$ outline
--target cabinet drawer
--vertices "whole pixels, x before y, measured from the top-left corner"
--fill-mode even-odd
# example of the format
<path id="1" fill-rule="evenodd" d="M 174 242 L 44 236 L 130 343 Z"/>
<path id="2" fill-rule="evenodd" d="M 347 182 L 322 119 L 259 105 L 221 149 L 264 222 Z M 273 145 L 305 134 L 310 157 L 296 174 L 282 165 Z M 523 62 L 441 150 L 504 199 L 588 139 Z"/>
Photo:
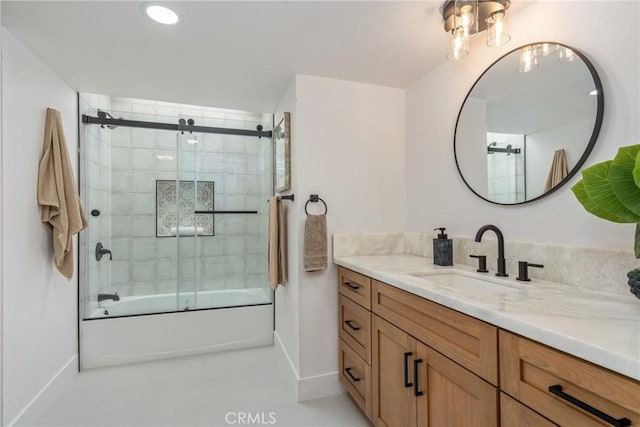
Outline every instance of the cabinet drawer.
<path id="1" fill-rule="evenodd" d="M 370 310 L 371 308 L 371 279 L 365 276 L 347 269 L 340 267 L 339 270 L 339 280 L 338 285 L 339 293 L 349 298 L 360 305 Z"/>
<path id="2" fill-rule="evenodd" d="M 339 319 L 340 323 L 339 336 L 344 341 L 362 358 L 369 364 L 371 364 L 371 312 L 340 294 L 339 299 Z"/>
<path id="3" fill-rule="evenodd" d="M 494 385 L 498 386 L 498 374 L 497 343 L 498 335 L 496 327 L 386 284 L 372 280 L 372 311 L 405 331 L 416 338 Z"/>
<path id="4" fill-rule="evenodd" d="M 613 421 L 606 422 L 601 418 L 609 416 L 614 420 L 626 418 L 634 425 L 640 425 L 640 382 L 628 378 L 543 345 L 501 330 L 500 335 L 500 381 L 501 389 L 554 422 L 563 426 L 611 426 Z M 601 412 L 600 418 L 587 408 L 579 408 L 582 404 Z"/>
<path id="5" fill-rule="evenodd" d="M 339 341 L 339 358 L 340 380 L 356 403 L 369 419 L 371 417 L 371 367 L 348 346 L 341 338 Z"/>
<path id="6" fill-rule="evenodd" d="M 536 427 L 555 427 L 556 425 L 539 414 L 505 394 L 501 392 L 500 395 L 500 414 L 501 426 Z"/>

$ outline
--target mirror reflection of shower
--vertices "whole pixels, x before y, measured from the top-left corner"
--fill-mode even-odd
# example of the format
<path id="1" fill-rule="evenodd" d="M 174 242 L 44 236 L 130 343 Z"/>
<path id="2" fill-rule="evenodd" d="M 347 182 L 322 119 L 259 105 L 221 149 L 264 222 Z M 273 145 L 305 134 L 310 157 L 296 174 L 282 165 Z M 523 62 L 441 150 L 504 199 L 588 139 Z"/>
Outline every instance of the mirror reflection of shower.
<path id="1" fill-rule="evenodd" d="M 525 201 L 526 192 L 525 177 L 525 135 L 501 133 L 487 132 L 487 165 L 488 193 L 489 199 L 497 203 L 520 203 Z"/>
<path id="2" fill-rule="evenodd" d="M 271 304 L 273 295 L 267 284 L 266 270 L 267 228 L 267 200 L 273 193 L 272 114 L 267 114 L 89 94 L 80 94 L 80 110 L 82 114 L 80 185 L 84 206 L 92 213 L 88 229 L 81 236 L 80 276 L 81 280 L 81 315 L 84 319 L 263 304 Z M 109 255 L 96 259 L 96 246 L 99 242 Z M 118 300 L 98 297 L 118 294 Z"/>

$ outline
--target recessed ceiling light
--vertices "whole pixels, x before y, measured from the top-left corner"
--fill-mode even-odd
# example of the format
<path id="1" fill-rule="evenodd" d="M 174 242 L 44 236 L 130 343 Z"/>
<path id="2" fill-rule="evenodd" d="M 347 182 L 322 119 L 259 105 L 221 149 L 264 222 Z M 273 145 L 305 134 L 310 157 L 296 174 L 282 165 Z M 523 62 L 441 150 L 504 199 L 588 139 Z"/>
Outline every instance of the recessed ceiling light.
<path id="1" fill-rule="evenodd" d="M 147 15 L 153 20 L 162 24 L 171 25 L 175 24 L 179 22 L 179 18 L 177 14 L 172 10 L 165 6 L 153 3 L 143 3 L 143 9 Z"/>
<path id="2" fill-rule="evenodd" d="M 599 94 L 598 93 L 597 89 L 592 90 L 590 93 L 589 91 L 589 95 L 595 96 Z"/>

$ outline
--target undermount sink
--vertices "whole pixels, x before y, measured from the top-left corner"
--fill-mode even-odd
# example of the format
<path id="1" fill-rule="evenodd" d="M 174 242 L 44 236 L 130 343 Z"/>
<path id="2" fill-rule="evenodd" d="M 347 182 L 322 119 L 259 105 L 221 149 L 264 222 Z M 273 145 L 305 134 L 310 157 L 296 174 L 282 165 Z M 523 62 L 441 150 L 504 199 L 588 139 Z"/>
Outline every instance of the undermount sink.
<path id="1" fill-rule="evenodd" d="M 513 284 L 500 279 L 479 277 L 473 273 L 456 270 L 444 270 L 446 271 L 420 272 L 409 273 L 409 275 L 428 282 L 439 287 L 444 287 L 470 294 L 476 293 L 509 294 L 521 292 L 521 289 Z"/>

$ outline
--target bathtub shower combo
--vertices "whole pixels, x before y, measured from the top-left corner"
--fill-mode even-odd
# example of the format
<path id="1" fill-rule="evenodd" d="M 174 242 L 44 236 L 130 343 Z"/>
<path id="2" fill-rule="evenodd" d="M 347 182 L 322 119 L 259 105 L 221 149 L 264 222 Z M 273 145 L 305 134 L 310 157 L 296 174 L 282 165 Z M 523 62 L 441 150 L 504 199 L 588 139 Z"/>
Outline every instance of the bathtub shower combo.
<path id="1" fill-rule="evenodd" d="M 273 294 L 267 283 L 267 200 L 273 193 L 272 115 L 80 93 L 80 192 L 90 225 L 80 236 L 80 347 L 81 367 L 86 368 L 269 344 L 273 335 Z"/>

